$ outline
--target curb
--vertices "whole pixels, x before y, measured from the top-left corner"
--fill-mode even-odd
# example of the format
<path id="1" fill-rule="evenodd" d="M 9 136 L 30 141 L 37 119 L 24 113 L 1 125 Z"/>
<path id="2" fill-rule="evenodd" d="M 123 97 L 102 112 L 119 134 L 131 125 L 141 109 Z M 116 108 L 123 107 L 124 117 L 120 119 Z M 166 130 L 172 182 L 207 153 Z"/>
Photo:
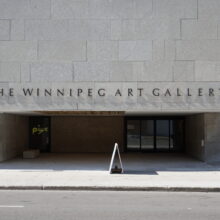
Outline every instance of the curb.
<path id="1" fill-rule="evenodd" d="M 118 187 L 90 186 L 0 186 L 0 190 L 31 190 L 60 191 L 145 191 L 174 192 L 220 192 L 220 187 L 211 187 L 213 188 L 205 187 L 125 187 L 121 186 L 123 187 Z"/>

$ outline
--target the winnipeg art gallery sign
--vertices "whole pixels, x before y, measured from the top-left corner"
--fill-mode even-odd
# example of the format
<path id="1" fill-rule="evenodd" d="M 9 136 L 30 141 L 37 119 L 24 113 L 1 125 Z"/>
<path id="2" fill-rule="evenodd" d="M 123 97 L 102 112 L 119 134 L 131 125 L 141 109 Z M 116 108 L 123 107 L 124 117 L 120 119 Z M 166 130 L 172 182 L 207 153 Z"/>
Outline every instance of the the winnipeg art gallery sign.
<path id="1" fill-rule="evenodd" d="M 68 110 L 71 105 L 74 106 L 80 104 L 85 110 L 89 103 L 90 108 L 96 108 L 96 103 L 101 109 L 102 105 L 111 108 L 111 104 L 114 109 L 119 109 L 123 110 L 123 105 L 126 104 L 126 111 L 129 104 L 134 104 L 131 108 L 135 108 L 136 104 L 140 106 L 149 106 L 156 103 L 164 104 L 171 103 L 181 107 L 184 105 L 201 105 L 204 109 L 207 104 L 209 110 L 213 105 L 213 109 L 220 108 L 220 83 L 216 82 L 209 82 L 195 83 L 191 82 L 187 83 L 163 82 L 142 82 L 138 83 L 128 82 L 127 83 L 113 82 L 105 83 L 93 82 L 85 83 L 25 83 L 24 84 L 14 83 L 4 84 L 4 86 L 0 87 L 0 97 L 1 107 L 19 106 L 19 108 L 38 109 L 47 109 L 59 108 L 60 104 L 63 110 L 68 104 Z"/>
<path id="2" fill-rule="evenodd" d="M 25 97 L 33 97 L 31 96 L 40 97 L 50 97 L 54 96 L 61 97 L 80 97 L 84 96 L 93 97 L 95 96 L 104 97 L 111 95 L 112 96 L 119 97 L 126 96 L 131 97 L 136 96 L 140 97 L 144 96 L 149 95 L 156 97 L 162 96 L 167 97 L 178 96 L 176 97 L 185 96 L 189 97 L 194 96 L 208 96 L 212 97 L 216 95 L 220 95 L 220 87 L 217 91 L 213 88 L 206 89 L 202 88 L 194 89 L 188 88 L 184 89 L 178 88 L 167 88 L 163 89 L 159 88 L 153 88 L 150 92 L 146 93 L 146 89 L 142 88 L 127 88 L 127 90 L 118 88 L 110 92 L 108 92 L 106 88 L 98 88 L 95 90 L 92 88 L 79 88 L 75 89 L 71 88 L 66 89 L 64 88 L 38 88 L 28 87 L 24 87 L 20 89 L 19 93 L 16 93 L 14 88 L 5 89 L 3 88 L 0 89 L 0 96 L 6 96 L 13 97 L 17 94 L 22 95 Z"/>

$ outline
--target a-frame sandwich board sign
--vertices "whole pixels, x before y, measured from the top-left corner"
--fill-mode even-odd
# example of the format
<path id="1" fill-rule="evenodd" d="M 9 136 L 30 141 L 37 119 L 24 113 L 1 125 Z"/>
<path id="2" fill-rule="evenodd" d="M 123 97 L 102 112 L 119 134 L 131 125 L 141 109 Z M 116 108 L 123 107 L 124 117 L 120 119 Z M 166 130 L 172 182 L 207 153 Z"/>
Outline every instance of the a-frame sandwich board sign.
<path id="1" fill-rule="evenodd" d="M 115 173 L 122 173 L 124 172 L 122 163 L 120 153 L 119 148 L 117 143 L 115 143 L 114 148 L 112 155 L 110 164 L 109 171 L 110 174 Z M 112 167 L 117 153 L 118 156 L 120 165 L 120 167 L 119 169 L 116 165 L 116 167 Z"/>

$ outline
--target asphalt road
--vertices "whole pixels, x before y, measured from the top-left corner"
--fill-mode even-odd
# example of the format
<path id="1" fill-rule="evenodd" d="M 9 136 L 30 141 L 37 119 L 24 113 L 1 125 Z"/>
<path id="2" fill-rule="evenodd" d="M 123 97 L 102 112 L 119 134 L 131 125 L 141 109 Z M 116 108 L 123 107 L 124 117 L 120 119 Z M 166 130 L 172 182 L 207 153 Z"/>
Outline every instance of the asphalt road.
<path id="1" fill-rule="evenodd" d="M 170 219 L 184 219 L 182 220 L 193 219 L 207 219 L 220 219 L 220 193 L 209 193 L 157 192 L 136 192 L 86 191 L 0 191 L 0 220 L 53 220 L 73 220 L 71 219 L 78 220 L 95 220 L 122 219 L 131 220 L 148 219 L 152 220 L 157 219 Z"/>

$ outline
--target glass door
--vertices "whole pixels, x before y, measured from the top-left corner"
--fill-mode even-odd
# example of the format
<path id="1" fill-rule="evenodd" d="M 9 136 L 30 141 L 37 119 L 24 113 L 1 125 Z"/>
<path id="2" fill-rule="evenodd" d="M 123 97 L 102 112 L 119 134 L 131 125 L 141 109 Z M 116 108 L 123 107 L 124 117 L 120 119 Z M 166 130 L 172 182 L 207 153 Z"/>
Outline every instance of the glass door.
<path id="1" fill-rule="evenodd" d="M 127 120 L 127 148 L 128 150 L 132 150 L 136 151 L 140 149 L 140 120 Z"/>
<path id="2" fill-rule="evenodd" d="M 184 118 L 173 118 L 153 117 L 151 118 L 147 118 L 127 119 L 127 150 L 136 151 L 164 152 L 172 152 L 170 151 L 177 152 L 182 151 L 184 147 Z"/>
<path id="3" fill-rule="evenodd" d="M 145 151 L 148 150 L 154 150 L 155 146 L 154 141 L 154 120 L 142 120 L 141 123 L 141 150 Z"/>
<path id="4" fill-rule="evenodd" d="M 156 120 L 156 149 L 160 151 L 168 151 L 170 147 L 170 120 Z"/>
<path id="5" fill-rule="evenodd" d="M 184 126 L 184 120 L 180 119 L 175 119 L 177 120 L 171 120 L 170 125 L 170 150 L 173 151 L 180 151 L 184 146 L 184 134 L 183 130 Z"/>
<path id="6" fill-rule="evenodd" d="M 33 149 L 38 149 L 42 152 L 49 152 L 50 150 L 50 118 L 48 117 L 30 117 L 30 148 Z"/>

